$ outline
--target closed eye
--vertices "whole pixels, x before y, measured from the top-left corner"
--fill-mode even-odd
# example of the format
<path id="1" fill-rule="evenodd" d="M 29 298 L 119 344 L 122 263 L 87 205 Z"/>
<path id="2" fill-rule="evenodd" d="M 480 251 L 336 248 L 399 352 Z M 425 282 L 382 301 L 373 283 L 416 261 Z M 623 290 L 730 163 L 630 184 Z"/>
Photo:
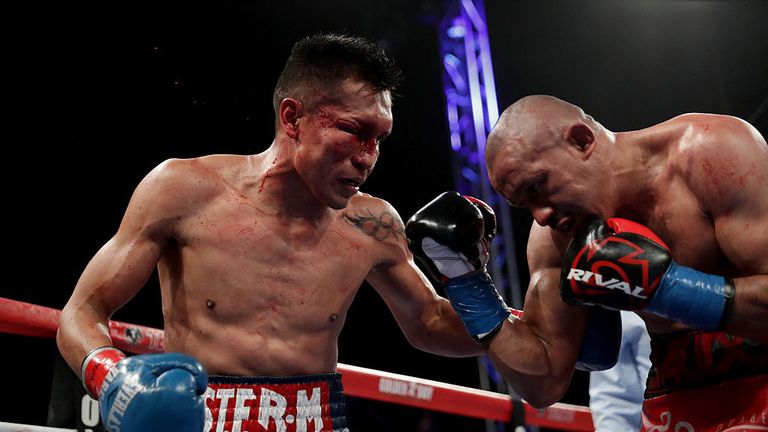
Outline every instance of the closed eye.
<path id="1" fill-rule="evenodd" d="M 357 127 L 344 124 L 339 124 L 338 127 L 340 130 L 351 135 L 353 135 L 361 142 L 367 142 L 371 138 L 368 133 L 364 131 Z M 377 137 L 376 141 L 377 145 L 381 140 Z"/>
<path id="2" fill-rule="evenodd" d="M 358 135 L 358 131 L 356 127 L 344 124 L 339 124 L 338 123 L 337 128 L 342 131 L 356 136 Z"/>
<path id="3" fill-rule="evenodd" d="M 536 179 L 526 187 L 526 193 L 530 196 L 535 195 L 539 193 L 544 190 L 548 179 L 548 175 L 544 175 L 537 179 Z"/>

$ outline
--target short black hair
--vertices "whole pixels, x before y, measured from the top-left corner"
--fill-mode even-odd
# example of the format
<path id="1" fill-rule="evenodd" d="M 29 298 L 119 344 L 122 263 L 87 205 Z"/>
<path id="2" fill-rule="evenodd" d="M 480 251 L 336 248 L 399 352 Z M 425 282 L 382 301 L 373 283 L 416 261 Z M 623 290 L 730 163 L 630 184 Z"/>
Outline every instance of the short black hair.
<path id="1" fill-rule="evenodd" d="M 377 91 L 394 93 L 402 80 L 402 74 L 392 58 L 372 42 L 364 38 L 337 34 L 315 34 L 304 38 L 294 44 L 290 55 L 276 85 L 273 97 L 273 105 L 276 113 L 282 100 L 304 90 L 313 85 L 325 91 L 349 77 L 361 80 Z"/>

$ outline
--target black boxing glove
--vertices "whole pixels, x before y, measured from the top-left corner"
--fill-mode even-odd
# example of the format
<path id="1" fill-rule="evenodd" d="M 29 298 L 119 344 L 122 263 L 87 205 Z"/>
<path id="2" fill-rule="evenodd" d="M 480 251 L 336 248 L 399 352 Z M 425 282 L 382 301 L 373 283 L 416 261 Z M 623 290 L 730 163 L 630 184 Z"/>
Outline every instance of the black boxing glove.
<path id="1" fill-rule="evenodd" d="M 470 335 L 480 340 L 494 334 L 509 316 L 510 311 L 498 293 L 485 268 L 489 258 L 489 245 L 495 234 L 496 224 L 495 215 L 489 205 L 475 198 L 462 196 L 456 192 L 446 192 L 437 197 L 413 215 L 407 223 L 405 230 L 409 248 L 425 266 L 432 276 L 443 284 L 446 296 L 462 320 Z"/>
<path id="2" fill-rule="evenodd" d="M 722 276 L 708 274 L 674 263 L 667 245 L 645 226 L 625 219 L 613 218 L 606 221 L 597 220 L 575 236 L 567 250 L 562 271 L 561 284 L 561 296 L 567 303 L 597 305 L 613 309 L 632 310 L 644 310 L 704 330 L 717 330 L 726 316 L 734 290 L 732 281 Z"/>

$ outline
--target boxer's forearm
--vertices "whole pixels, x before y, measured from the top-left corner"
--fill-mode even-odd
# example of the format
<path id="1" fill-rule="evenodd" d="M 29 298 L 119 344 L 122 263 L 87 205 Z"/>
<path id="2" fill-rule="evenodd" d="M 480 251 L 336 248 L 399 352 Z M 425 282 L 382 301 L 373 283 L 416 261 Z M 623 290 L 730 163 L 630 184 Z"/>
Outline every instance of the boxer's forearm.
<path id="1" fill-rule="evenodd" d="M 737 278 L 733 280 L 735 288 L 735 294 L 730 311 L 726 311 L 728 315 L 723 322 L 722 331 L 735 335 L 749 338 L 768 343 L 768 328 L 765 324 L 768 319 L 768 275 L 756 275 L 747 277 Z"/>
<path id="2" fill-rule="evenodd" d="M 82 362 L 88 353 L 96 347 L 112 345 L 112 341 L 109 334 L 108 320 L 105 315 L 97 312 L 94 308 L 87 304 L 76 306 L 69 304 L 62 310 L 56 339 L 59 350 L 67 363 L 79 377 Z"/>
<path id="3" fill-rule="evenodd" d="M 462 322 L 447 300 L 441 298 L 438 303 L 437 310 L 438 312 L 432 315 L 431 323 L 426 327 L 429 329 L 420 339 L 419 345 L 413 345 L 424 351 L 439 355 L 451 357 L 464 357 L 481 355 L 485 353 L 485 348 L 479 343 L 470 337 Z"/>

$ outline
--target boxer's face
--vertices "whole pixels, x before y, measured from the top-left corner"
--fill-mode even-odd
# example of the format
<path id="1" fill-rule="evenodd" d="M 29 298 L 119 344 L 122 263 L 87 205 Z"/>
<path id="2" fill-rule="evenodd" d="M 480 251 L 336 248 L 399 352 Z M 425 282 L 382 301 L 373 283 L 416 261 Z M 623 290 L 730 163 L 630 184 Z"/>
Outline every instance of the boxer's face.
<path id="1" fill-rule="evenodd" d="M 350 199 L 359 192 L 359 188 L 371 173 L 378 158 L 380 142 L 390 134 L 393 122 L 391 108 L 391 98 L 389 93 L 376 91 L 357 80 L 348 79 L 343 81 L 332 95 L 327 95 L 313 107 L 309 108 L 299 138 L 299 146 L 295 159 L 296 169 L 319 202 L 331 208 L 338 209 L 346 207 Z"/>
<path id="2" fill-rule="evenodd" d="M 534 146 L 521 142 L 504 148 L 499 152 L 498 157 L 488 165 L 490 183 L 511 205 L 528 209 L 538 224 L 560 231 L 568 231 L 595 212 L 590 203 L 594 192 L 589 184 L 589 174 L 579 172 L 581 165 L 577 154 L 569 147 L 556 145 L 541 150 L 541 146 Z"/>

